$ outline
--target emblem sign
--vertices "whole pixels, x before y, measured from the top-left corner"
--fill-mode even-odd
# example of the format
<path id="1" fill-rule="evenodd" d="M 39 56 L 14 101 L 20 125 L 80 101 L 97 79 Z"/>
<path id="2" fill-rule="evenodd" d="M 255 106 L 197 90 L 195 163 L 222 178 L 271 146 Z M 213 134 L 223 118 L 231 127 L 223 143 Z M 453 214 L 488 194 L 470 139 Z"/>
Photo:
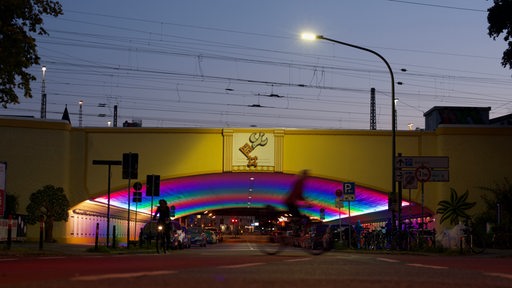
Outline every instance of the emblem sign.
<path id="1" fill-rule="evenodd" d="M 244 166 L 249 169 L 255 169 L 261 166 L 274 166 L 274 141 L 273 134 L 268 134 L 264 132 L 255 132 L 253 133 L 235 133 L 233 136 L 234 143 L 233 160 L 233 166 Z"/>

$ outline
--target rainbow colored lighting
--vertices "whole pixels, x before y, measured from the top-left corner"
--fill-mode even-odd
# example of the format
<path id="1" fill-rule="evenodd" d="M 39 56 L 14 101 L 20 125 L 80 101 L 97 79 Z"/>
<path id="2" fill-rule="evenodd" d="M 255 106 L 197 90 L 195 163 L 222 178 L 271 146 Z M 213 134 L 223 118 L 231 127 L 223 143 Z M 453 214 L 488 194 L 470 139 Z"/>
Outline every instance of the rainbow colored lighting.
<path id="1" fill-rule="evenodd" d="M 160 186 L 160 196 L 154 197 L 146 196 L 145 185 L 142 190 L 143 196 L 142 202 L 137 204 L 131 202 L 130 209 L 142 213 L 150 214 L 153 201 L 153 211 L 155 210 L 159 199 L 165 199 L 169 204 L 176 206 L 176 217 L 181 217 L 219 209 L 232 208 L 259 208 L 271 205 L 279 209 L 284 209 L 283 201 L 297 175 L 290 174 L 262 172 L 246 173 L 239 173 L 222 173 L 199 175 L 177 178 L 161 179 Z M 304 196 L 312 204 L 312 208 L 304 208 L 301 212 L 311 217 L 320 217 L 320 209 L 325 208 L 325 221 L 347 217 L 349 213 L 347 205 L 339 210 L 335 205 L 336 198 L 335 191 L 342 188 L 343 182 L 316 177 L 311 177 L 306 181 Z M 381 211 L 388 209 L 388 194 L 365 187 L 356 185 L 356 200 L 351 202 L 350 209 L 351 216 Z M 128 205 L 128 196 L 127 189 L 111 192 L 111 205 L 126 209 Z M 92 199 L 94 201 L 106 204 L 108 200 L 106 195 Z M 409 205 L 404 200 L 403 205 Z"/>

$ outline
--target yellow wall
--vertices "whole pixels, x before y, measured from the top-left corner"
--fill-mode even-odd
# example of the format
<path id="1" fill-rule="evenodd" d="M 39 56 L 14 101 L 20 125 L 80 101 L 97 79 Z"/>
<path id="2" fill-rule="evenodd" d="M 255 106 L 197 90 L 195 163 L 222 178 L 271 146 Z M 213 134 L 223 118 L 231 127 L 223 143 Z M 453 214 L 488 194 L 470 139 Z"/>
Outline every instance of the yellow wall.
<path id="1" fill-rule="evenodd" d="M 222 172 L 225 166 L 225 146 L 223 129 L 184 128 L 74 128 L 64 121 L 43 121 L 31 119 L 0 118 L 0 161 L 8 162 L 7 179 L 7 192 L 17 196 L 20 204 L 18 213 L 24 213 L 30 194 L 47 184 L 64 187 L 72 206 L 92 197 L 106 194 L 107 167 L 92 165 L 92 160 L 122 160 L 122 153 L 133 152 L 139 154 L 139 175 L 158 174 L 165 178 L 207 173 Z M 407 156 L 448 156 L 450 160 L 450 182 L 425 184 L 425 206 L 435 212 L 438 201 L 449 197 L 449 188 L 453 187 L 460 193 L 470 190 L 470 201 L 480 202 L 476 209 L 482 209 L 479 187 L 488 187 L 512 175 L 512 154 L 510 150 L 512 142 L 512 128 L 488 127 L 447 126 L 438 128 L 435 132 L 417 131 L 397 131 L 397 152 Z M 282 158 L 279 163 L 283 172 L 294 173 L 305 168 L 310 169 L 315 176 L 345 181 L 350 181 L 387 192 L 391 191 L 391 131 L 279 129 L 283 135 Z M 121 180 L 121 166 L 112 168 L 112 190 L 126 187 L 126 180 Z M 412 190 L 412 201 L 421 202 L 420 190 Z M 252 128 L 239 129 L 229 128 L 231 132 L 260 131 Z M 56 225 L 57 233 L 62 230 L 62 226 Z M 404 199 L 408 196 L 408 191 L 404 191 Z"/>

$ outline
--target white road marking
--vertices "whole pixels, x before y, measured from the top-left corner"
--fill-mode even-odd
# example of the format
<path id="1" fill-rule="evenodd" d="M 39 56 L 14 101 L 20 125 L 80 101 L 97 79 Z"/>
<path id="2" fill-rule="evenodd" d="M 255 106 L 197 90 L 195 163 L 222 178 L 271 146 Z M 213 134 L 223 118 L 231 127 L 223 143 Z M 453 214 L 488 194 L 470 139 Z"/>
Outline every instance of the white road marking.
<path id="1" fill-rule="evenodd" d="M 172 274 L 177 272 L 175 271 L 169 270 L 166 270 L 162 271 L 149 271 L 143 272 L 125 273 L 109 274 L 97 275 L 83 276 L 79 276 L 71 278 L 71 280 L 78 281 L 91 281 L 107 279 L 126 278 L 138 277 L 143 276 L 153 276 L 157 275 Z"/>
<path id="2" fill-rule="evenodd" d="M 306 261 L 313 259 L 311 258 L 300 258 L 296 259 L 292 259 L 284 260 L 287 262 L 291 262 Z"/>
<path id="3" fill-rule="evenodd" d="M 382 261 L 387 262 L 389 262 L 394 263 L 399 262 L 401 261 L 393 259 L 385 258 L 378 258 L 376 259 Z"/>
<path id="4" fill-rule="evenodd" d="M 502 277 L 503 278 L 512 279 L 512 274 L 498 273 L 484 273 L 484 274 L 492 276 Z"/>
<path id="5" fill-rule="evenodd" d="M 250 267 L 264 264 L 266 263 L 259 262 L 255 262 L 253 263 L 249 263 L 234 265 L 218 266 L 218 268 L 232 269 L 241 268 Z"/>
<path id="6" fill-rule="evenodd" d="M 428 268 L 437 269 L 448 269 L 448 267 L 443 266 L 427 265 L 422 264 L 410 263 L 411 264 L 407 264 L 405 265 L 416 267 Z"/>

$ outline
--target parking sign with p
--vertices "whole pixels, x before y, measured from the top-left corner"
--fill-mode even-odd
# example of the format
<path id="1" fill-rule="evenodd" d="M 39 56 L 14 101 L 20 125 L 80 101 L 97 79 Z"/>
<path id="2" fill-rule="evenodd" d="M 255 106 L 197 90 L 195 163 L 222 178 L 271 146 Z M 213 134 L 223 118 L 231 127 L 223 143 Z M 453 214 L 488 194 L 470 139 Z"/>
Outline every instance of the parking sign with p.
<path id="1" fill-rule="evenodd" d="M 344 182 L 343 185 L 343 197 L 344 201 L 351 201 L 355 200 L 355 183 L 353 182 Z"/>

